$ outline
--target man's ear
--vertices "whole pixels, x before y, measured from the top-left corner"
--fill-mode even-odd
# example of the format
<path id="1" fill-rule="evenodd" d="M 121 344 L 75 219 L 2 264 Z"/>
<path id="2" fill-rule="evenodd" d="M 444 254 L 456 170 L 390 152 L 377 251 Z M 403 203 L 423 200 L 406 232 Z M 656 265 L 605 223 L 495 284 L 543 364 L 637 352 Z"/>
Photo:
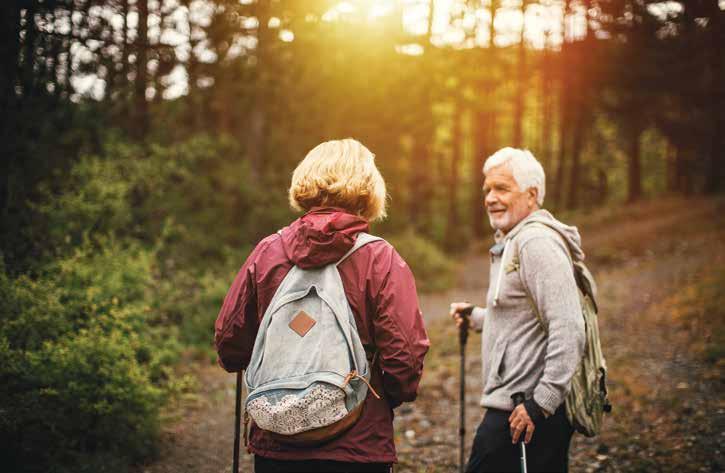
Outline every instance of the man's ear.
<path id="1" fill-rule="evenodd" d="M 527 202 L 531 208 L 536 207 L 538 204 L 538 189 L 534 187 L 530 187 L 527 191 L 527 198 L 528 202 Z"/>

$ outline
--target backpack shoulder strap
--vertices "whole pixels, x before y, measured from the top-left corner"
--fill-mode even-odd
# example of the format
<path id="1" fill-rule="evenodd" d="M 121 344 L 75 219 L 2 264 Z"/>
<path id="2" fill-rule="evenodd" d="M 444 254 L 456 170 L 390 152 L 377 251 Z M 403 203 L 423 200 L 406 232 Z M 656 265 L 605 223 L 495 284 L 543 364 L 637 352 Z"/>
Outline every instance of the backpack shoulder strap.
<path id="1" fill-rule="evenodd" d="M 551 228 L 544 224 L 539 222 L 533 222 L 527 225 L 547 229 L 563 244 L 573 270 L 574 277 L 579 291 L 590 298 L 594 306 L 596 312 L 598 312 L 598 306 L 596 301 L 597 297 L 597 288 L 596 283 L 591 273 L 586 265 L 583 261 L 574 261 L 571 249 L 568 244 L 560 234 Z M 518 250 L 516 253 L 518 257 Z"/>
<path id="2" fill-rule="evenodd" d="M 530 293 L 528 288 L 524 285 L 523 285 L 526 296 L 539 324 L 542 328 L 548 337 L 548 327 L 545 322 L 534 301 Z"/>
<path id="3" fill-rule="evenodd" d="M 530 306 L 536 317 L 539 324 L 547 335 L 548 337 L 548 327 L 545 322 L 542 315 L 539 311 L 528 288 L 521 277 L 523 288 Z M 537 227 L 542 228 L 554 234 L 564 245 L 567 256 L 570 262 L 573 266 L 571 252 L 567 244 L 556 231 L 555 231 L 543 223 L 533 222 L 526 225 L 524 228 L 529 227 Z M 518 238 L 514 238 L 515 241 L 514 254 L 513 258 L 516 260 L 512 263 L 517 269 L 520 265 L 519 246 Z"/>
<path id="4" fill-rule="evenodd" d="M 346 253 L 337 261 L 336 266 L 338 266 L 346 259 L 352 254 L 360 248 L 369 243 L 380 240 L 384 240 L 382 238 L 375 236 L 369 234 L 364 232 L 360 232 L 357 236 L 354 244 L 352 248 Z"/>
<path id="5" fill-rule="evenodd" d="M 570 262 L 573 266 L 573 259 L 571 251 L 568 244 L 565 240 L 557 231 L 543 223 L 539 222 L 531 222 L 526 225 L 522 231 L 526 228 L 539 228 L 545 230 L 552 235 L 555 239 L 563 244 L 565 251 Z"/>

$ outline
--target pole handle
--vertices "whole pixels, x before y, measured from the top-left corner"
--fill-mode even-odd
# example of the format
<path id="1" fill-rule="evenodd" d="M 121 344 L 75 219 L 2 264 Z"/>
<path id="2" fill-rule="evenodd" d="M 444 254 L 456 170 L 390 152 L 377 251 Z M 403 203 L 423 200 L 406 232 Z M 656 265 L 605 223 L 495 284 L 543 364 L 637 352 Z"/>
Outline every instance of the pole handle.
<path id="1" fill-rule="evenodd" d="M 470 317 L 474 307 L 472 304 L 471 306 L 465 309 L 459 311 L 458 313 L 462 318 L 462 323 L 459 328 L 459 342 L 461 347 L 465 347 L 467 343 L 468 336 L 468 332 L 470 327 Z"/>
<path id="2" fill-rule="evenodd" d="M 527 473 L 527 463 L 525 442 L 523 437 L 519 441 L 520 449 L 520 461 L 521 473 Z M 521 404 L 525 402 L 525 394 L 522 392 L 518 392 L 511 395 L 511 398 L 514 404 L 514 408 Z"/>

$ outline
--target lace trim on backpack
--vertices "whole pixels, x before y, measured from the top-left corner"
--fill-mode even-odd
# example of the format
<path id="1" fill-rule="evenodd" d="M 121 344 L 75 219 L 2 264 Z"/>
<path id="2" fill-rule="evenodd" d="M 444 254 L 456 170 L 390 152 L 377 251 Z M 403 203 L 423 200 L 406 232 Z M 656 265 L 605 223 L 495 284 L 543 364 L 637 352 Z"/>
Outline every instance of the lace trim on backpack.
<path id="1" fill-rule="evenodd" d="M 335 386 L 324 383 L 315 383 L 303 392 L 295 391 L 282 391 L 278 390 L 268 395 L 264 394 L 248 403 L 247 410 L 258 426 L 265 430 L 285 435 L 291 435 L 321 427 L 328 426 L 349 414 L 345 404 L 345 392 Z M 287 394 L 293 392 L 297 394 Z"/>

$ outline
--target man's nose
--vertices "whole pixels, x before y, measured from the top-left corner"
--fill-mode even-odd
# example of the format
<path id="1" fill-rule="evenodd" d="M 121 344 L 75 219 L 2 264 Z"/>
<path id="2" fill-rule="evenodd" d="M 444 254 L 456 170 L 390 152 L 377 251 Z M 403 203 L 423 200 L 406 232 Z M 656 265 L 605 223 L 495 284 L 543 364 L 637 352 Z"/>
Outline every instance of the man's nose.
<path id="1" fill-rule="evenodd" d="M 497 200 L 495 194 L 492 192 L 490 192 L 484 196 L 484 206 L 489 206 L 495 204 Z"/>

